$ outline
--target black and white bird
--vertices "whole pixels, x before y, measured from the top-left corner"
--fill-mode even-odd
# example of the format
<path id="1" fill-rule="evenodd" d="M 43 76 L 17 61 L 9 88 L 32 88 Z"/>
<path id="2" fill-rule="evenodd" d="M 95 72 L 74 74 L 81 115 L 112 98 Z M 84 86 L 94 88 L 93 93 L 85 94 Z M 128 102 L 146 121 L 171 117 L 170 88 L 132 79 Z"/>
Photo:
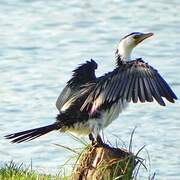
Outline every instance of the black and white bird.
<path id="1" fill-rule="evenodd" d="M 132 50 L 140 43 L 154 34 L 152 33 L 148 33 L 134 32 L 121 39 L 116 52 L 116 68 L 100 77 L 95 77 L 95 70 L 97 69 L 97 65 L 94 60 L 88 61 L 81 65 L 73 71 L 73 75 L 60 95 L 56 103 L 57 108 L 59 112 L 54 123 L 46 126 L 15 133 L 5 136 L 7 139 L 11 139 L 13 143 L 20 143 L 24 141 L 29 141 L 50 132 L 54 130 L 58 130 L 62 132 L 69 132 L 81 135 L 89 135 L 90 141 L 95 139 L 100 142 L 101 142 L 100 134 L 101 130 L 109 125 L 112 121 L 116 119 L 123 109 L 125 109 L 130 102 L 136 103 L 152 102 L 156 100 L 160 105 L 165 106 L 164 98 L 173 104 L 177 98 L 175 94 L 156 69 L 149 65 L 140 58 L 133 60 L 131 58 Z"/>

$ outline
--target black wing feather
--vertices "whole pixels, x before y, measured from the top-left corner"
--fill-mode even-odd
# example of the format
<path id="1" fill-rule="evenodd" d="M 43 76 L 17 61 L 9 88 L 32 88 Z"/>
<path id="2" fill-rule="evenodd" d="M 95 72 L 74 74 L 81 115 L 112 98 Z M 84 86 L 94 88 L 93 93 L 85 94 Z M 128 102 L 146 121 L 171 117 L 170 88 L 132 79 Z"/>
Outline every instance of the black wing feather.
<path id="1" fill-rule="evenodd" d="M 123 83 L 120 89 L 121 89 L 119 95 L 120 97 L 124 97 L 124 91 L 125 91 L 128 80 L 129 76 L 128 78 L 130 69 L 125 70 L 127 71 L 123 71 L 124 75 L 124 78 L 122 80 Z"/>
<path id="2" fill-rule="evenodd" d="M 156 69 L 139 59 L 136 60 L 122 63 L 120 66 L 113 71 L 106 74 L 98 79 L 94 88 L 85 101 L 81 108 L 81 111 L 90 104 L 95 104 L 99 100 L 98 97 L 101 97 L 101 103 L 97 103 L 99 105 L 96 110 L 103 106 L 105 102 L 107 108 L 107 104 L 111 105 L 119 100 L 125 100 L 129 102 L 131 101 L 137 104 L 138 100 L 141 102 L 152 102 L 154 98 L 160 105 L 165 106 L 164 101 L 162 97 L 166 98 L 168 101 L 173 102 L 177 97 L 169 86 L 166 82 L 160 75 Z"/>
<path id="3" fill-rule="evenodd" d="M 132 76 L 129 74 L 128 78 L 127 83 L 124 89 L 123 96 L 124 99 L 127 99 L 128 97 L 127 96 L 129 91 L 130 91 L 130 86 L 132 82 L 133 76 Z M 128 72 L 131 73 L 131 72 Z M 131 70 L 130 70 L 131 71 Z"/>
<path id="4" fill-rule="evenodd" d="M 133 89 L 133 94 L 132 98 L 134 103 L 137 103 L 138 101 L 138 77 L 136 77 L 134 85 L 134 89 L 133 87 L 134 91 Z"/>
<path id="5" fill-rule="evenodd" d="M 143 83 L 143 79 L 141 78 L 139 78 L 139 94 L 138 92 L 139 96 L 141 102 L 145 102 L 146 98 L 145 97 L 144 87 Z"/>
<path id="6" fill-rule="evenodd" d="M 122 87 L 124 82 L 125 75 L 124 71 L 122 71 L 118 73 L 121 74 L 118 82 L 116 82 L 117 86 L 116 85 L 116 89 L 114 89 L 114 92 L 111 96 L 114 96 L 114 98 L 112 97 L 112 99 L 115 99 L 118 98 L 119 94 L 120 94 L 121 88 L 118 87 Z"/>
<path id="7" fill-rule="evenodd" d="M 111 101 L 111 98 L 113 98 L 112 95 L 114 91 L 114 89 L 117 83 L 117 76 L 113 76 L 111 80 L 111 83 L 110 81 L 108 87 L 110 88 L 106 89 L 105 93 L 106 91 L 107 93 L 107 100 Z"/>
<path id="8" fill-rule="evenodd" d="M 150 82 L 154 90 L 154 97 L 159 104 L 163 106 L 165 106 L 165 104 L 163 100 L 161 95 L 160 94 L 155 82 L 154 79 L 150 79 L 152 80 Z"/>
<path id="9" fill-rule="evenodd" d="M 129 103 L 132 99 L 132 97 L 134 86 L 135 80 L 135 76 L 132 76 L 131 84 L 128 91 L 127 100 Z"/>
<path id="10" fill-rule="evenodd" d="M 118 96 L 119 92 L 119 88 L 118 87 L 120 86 L 120 82 L 124 82 L 122 81 L 123 77 L 124 76 L 120 76 L 118 79 L 118 82 L 116 82 L 116 85 L 114 89 L 114 93 L 111 95 L 114 97 L 113 100 L 114 102 Z"/>
<path id="11" fill-rule="evenodd" d="M 164 97 L 169 101 L 173 103 L 175 98 L 176 99 L 177 99 L 176 95 L 174 93 L 166 82 L 161 76 L 159 73 L 158 73 L 156 77 L 157 81 L 158 83 L 159 81 L 159 84 L 163 90 L 164 92 Z"/>
<path id="12" fill-rule="evenodd" d="M 146 99 L 148 102 L 152 102 L 153 100 L 152 93 L 151 95 L 150 87 L 148 81 L 146 77 L 143 77 L 144 88 L 145 88 Z"/>
<path id="13" fill-rule="evenodd" d="M 73 69 L 73 73 L 72 77 L 67 83 L 66 87 L 63 89 L 56 102 L 56 106 L 59 111 L 61 111 L 62 106 L 73 96 L 76 92 L 81 90 L 82 86 L 86 84 L 87 83 L 96 82 L 95 69 L 97 69 L 97 63 L 93 60 L 91 58 L 91 61 L 86 61 L 86 62 L 82 64 L 74 70 Z"/>

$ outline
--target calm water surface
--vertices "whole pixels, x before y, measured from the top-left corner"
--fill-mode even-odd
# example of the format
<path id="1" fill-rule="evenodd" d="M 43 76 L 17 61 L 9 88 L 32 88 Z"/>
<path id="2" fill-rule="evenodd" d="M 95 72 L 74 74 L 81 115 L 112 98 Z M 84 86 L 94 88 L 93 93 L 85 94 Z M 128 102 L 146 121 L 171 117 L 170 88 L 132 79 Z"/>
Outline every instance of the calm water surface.
<path id="1" fill-rule="evenodd" d="M 34 168 L 42 172 L 56 173 L 60 167 L 71 154 L 65 150 L 54 145 L 56 143 L 72 147 L 81 146 L 68 135 L 55 132 L 49 134 L 34 141 L 22 144 L 11 144 L 1 136 L 3 136 L 10 133 L 52 123 L 58 111 L 55 106 L 55 102 L 66 81 L 70 78 L 71 72 L 77 65 L 91 58 L 95 59 L 99 65 L 97 76 L 114 68 L 114 53 L 118 42 L 121 37 L 133 31 L 154 32 L 155 36 L 138 47 L 134 52 L 133 57 L 142 57 L 152 65 L 158 69 L 174 90 L 179 97 L 180 89 L 180 0 L 174 0 L 145 1 L 137 0 L 132 1 L 120 0 L 83 1 L 35 0 L 0 0 L 0 7 L 0 118 L 0 159 L 1 163 L 9 161 L 13 159 L 16 162 L 23 162 L 28 165 L 32 160 Z M 151 171 L 157 173 L 157 179 L 180 180 L 180 102 L 178 101 L 174 104 L 167 103 L 167 107 L 161 107 L 155 103 L 139 104 L 133 104 L 114 122 L 105 131 L 106 136 L 111 142 L 115 144 L 116 136 L 122 139 L 127 145 L 131 132 L 136 125 L 138 127 L 134 136 L 134 149 L 135 153 L 144 144 L 151 158 Z M 145 149 L 141 156 L 147 158 L 147 154 Z M 143 176 L 138 179 L 145 179 Z"/>

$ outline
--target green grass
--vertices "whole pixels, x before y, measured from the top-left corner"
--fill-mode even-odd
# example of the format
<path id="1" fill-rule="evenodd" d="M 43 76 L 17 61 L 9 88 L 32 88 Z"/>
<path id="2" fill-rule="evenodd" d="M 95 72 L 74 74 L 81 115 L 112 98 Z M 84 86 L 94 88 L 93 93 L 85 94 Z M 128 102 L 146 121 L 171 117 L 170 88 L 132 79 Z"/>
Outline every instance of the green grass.
<path id="1" fill-rule="evenodd" d="M 32 166 L 27 168 L 22 164 L 17 164 L 12 161 L 10 163 L 3 165 L 0 169 L 0 180 L 68 180 L 68 177 L 63 177 L 59 175 L 54 176 L 50 175 L 39 174 L 36 172 L 32 170 Z"/>

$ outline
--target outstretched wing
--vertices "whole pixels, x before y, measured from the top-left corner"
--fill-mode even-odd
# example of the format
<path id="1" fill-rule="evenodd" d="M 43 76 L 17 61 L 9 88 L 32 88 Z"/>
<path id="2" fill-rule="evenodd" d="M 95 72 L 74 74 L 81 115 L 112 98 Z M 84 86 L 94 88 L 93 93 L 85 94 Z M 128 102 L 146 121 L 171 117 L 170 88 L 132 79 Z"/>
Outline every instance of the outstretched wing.
<path id="1" fill-rule="evenodd" d="M 67 84 L 64 89 L 63 89 L 56 102 L 56 106 L 59 111 L 60 111 L 62 107 L 73 95 L 75 93 L 81 89 L 81 86 L 87 83 L 94 82 L 96 79 L 95 73 L 95 69 L 97 69 L 97 63 L 93 60 L 91 58 L 91 61 L 86 61 L 86 62 L 82 64 L 74 70 L 73 69 L 73 74 L 71 79 L 67 82 Z"/>
<path id="2" fill-rule="evenodd" d="M 136 60 L 122 63 L 120 66 L 113 71 L 99 78 L 99 80 L 93 90 L 89 95 L 81 108 L 82 111 L 85 108 L 90 108 L 92 112 L 96 111 L 100 108 L 108 105 L 111 105 L 119 100 L 126 100 L 127 102 L 131 102 L 137 103 L 138 101 L 143 102 L 151 102 L 155 99 L 160 105 L 165 106 L 164 101 L 162 97 L 166 98 L 170 102 L 174 103 L 174 99 L 178 99 L 175 94 L 166 82 L 161 76 L 156 69 L 146 63 L 140 59 Z"/>

